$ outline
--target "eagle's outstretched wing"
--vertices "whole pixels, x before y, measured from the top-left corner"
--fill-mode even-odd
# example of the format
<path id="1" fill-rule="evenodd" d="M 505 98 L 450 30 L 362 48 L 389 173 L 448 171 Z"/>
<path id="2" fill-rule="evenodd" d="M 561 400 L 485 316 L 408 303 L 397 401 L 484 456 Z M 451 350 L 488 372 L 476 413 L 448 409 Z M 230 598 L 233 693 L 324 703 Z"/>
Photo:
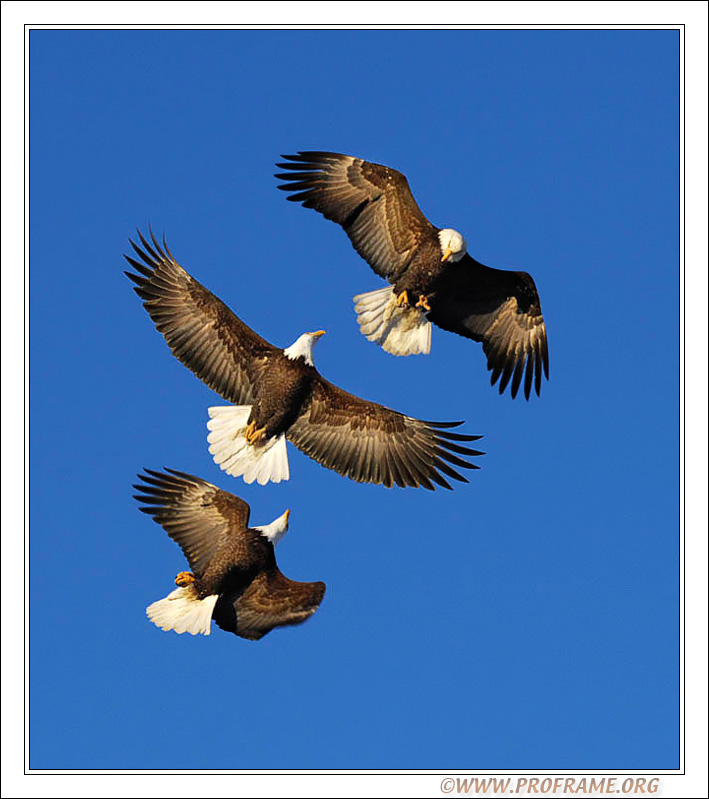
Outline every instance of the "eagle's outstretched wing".
<path id="1" fill-rule="evenodd" d="M 146 469 L 138 476 L 142 483 L 133 486 L 142 493 L 134 496 L 142 505 L 140 510 L 150 515 L 181 548 L 195 576 L 200 578 L 216 553 L 230 536 L 242 534 L 248 526 L 250 509 L 246 502 L 206 481 L 192 475 L 170 469 L 160 472 Z"/>
<path id="2" fill-rule="evenodd" d="M 253 385 L 268 357 L 278 350 L 247 326 L 220 300 L 186 272 L 173 258 L 165 242 L 160 246 L 151 231 L 152 245 L 138 232 L 142 248 L 131 241 L 132 246 L 142 263 L 129 256 L 124 256 L 139 274 L 125 273 L 136 285 L 135 290 L 159 332 L 163 334 L 173 354 L 210 388 L 232 403 L 239 405 L 253 403 Z"/>
<path id="3" fill-rule="evenodd" d="M 450 265 L 437 280 L 433 296 L 429 299 L 431 310 L 426 317 L 439 327 L 482 343 L 487 358 L 493 386 L 500 379 L 499 390 L 502 395 L 511 379 L 511 395 L 515 397 L 524 376 L 524 394 L 529 399 L 532 383 L 539 396 L 543 371 L 548 380 L 549 370 L 547 336 L 538 293 L 532 277 L 525 272 L 497 270 L 479 263 L 466 254 L 459 262 Z"/>
<path id="4" fill-rule="evenodd" d="M 300 624 L 314 614 L 322 601 L 325 591 L 325 584 L 321 582 L 295 582 L 285 577 L 276 566 L 274 561 L 271 567 L 261 572 L 244 591 L 220 597 L 214 609 L 213 620 L 223 629 L 250 640 L 258 640 L 276 627 Z"/>
<path id="5" fill-rule="evenodd" d="M 425 237 L 434 234 L 437 230 L 423 214 L 414 199 L 405 176 L 392 168 L 342 154 L 326 152 L 305 151 L 295 155 L 283 155 L 289 162 L 277 164 L 279 168 L 290 170 L 275 176 L 286 182 L 277 188 L 292 192 L 287 199 L 317 210 L 326 218 L 341 225 L 349 237 L 354 247 L 377 274 L 394 282 L 407 267 L 413 254 Z"/>
<path id="6" fill-rule="evenodd" d="M 422 421 L 352 395 L 330 383 L 318 375 L 309 405 L 289 429 L 286 437 L 306 454 L 323 465 L 358 482 L 370 482 L 391 487 L 395 485 L 434 489 L 433 483 L 451 489 L 444 475 L 463 482 L 468 481 L 451 466 L 469 469 L 480 468 L 464 459 L 460 455 L 474 456 L 484 454 L 456 442 L 474 441 L 481 437 L 450 432 L 448 428 L 458 426 L 461 422 L 447 423 Z"/>

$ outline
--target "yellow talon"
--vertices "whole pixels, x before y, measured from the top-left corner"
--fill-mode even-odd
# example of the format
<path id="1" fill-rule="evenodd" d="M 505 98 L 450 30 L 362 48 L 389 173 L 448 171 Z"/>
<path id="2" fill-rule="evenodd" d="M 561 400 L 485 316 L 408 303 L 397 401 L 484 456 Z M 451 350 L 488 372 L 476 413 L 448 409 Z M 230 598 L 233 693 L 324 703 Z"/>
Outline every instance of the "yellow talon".
<path id="1" fill-rule="evenodd" d="M 401 294 L 398 295 L 396 302 L 397 307 L 409 307 L 409 302 L 408 293 L 405 289 Z"/>
<path id="2" fill-rule="evenodd" d="M 415 307 L 420 308 L 427 312 L 432 310 L 428 302 L 426 295 L 421 294 L 417 303 Z"/>
<path id="3" fill-rule="evenodd" d="M 182 571 L 176 576 L 175 580 L 175 584 L 179 586 L 183 587 L 195 582 L 196 578 L 194 576 L 191 572 Z"/>
<path id="4" fill-rule="evenodd" d="M 266 431 L 266 426 L 259 429 L 252 429 L 250 433 L 247 430 L 247 443 L 253 445 L 257 444 L 264 438 Z M 255 427 L 255 423 L 252 423 Z"/>

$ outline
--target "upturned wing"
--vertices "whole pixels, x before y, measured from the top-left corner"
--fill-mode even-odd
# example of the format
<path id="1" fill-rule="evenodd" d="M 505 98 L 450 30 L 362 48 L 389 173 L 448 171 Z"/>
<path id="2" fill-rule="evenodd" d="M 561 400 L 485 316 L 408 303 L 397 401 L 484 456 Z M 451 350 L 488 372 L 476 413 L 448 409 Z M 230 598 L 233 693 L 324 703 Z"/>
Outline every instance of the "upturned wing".
<path id="1" fill-rule="evenodd" d="M 462 482 L 468 481 L 452 467 L 471 469 L 480 468 L 459 456 L 476 456 L 484 453 L 457 443 L 477 440 L 482 437 L 450 432 L 448 428 L 459 426 L 463 422 L 428 422 L 409 417 L 378 404 L 361 399 L 335 386 L 318 375 L 314 380 L 310 402 L 288 431 L 287 438 L 307 455 L 323 465 L 358 482 L 427 488 L 434 491 L 434 483 L 448 489 L 452 488 L 443 475 Z"/>
<path id="2" fill-rule="evenodd" d="M 321 582 L 295 582 L 284 576 L 277 567 L 274 559 L 270 567 L 261 572 L 242 593 L 222 596 L 216 604 L 213 615 L 214 621 L 223 629 L 250 640 L 258 640 L 276 627 L 300 624 L 314 614 L 322 601 L 325 591 L 325 584 Z"/>
<path id="3" fill-rule="evenodd" d="M 142 504 L 140 510 L 152 516 L 154 521 L 162 526 L 170 537 L 180 546 L 195 576 L 201 577 L 217 551 L 230 536 L 239 535 L 247 529 L 250 513 L 249 505 L 238 497 L 192 475 L 170 469 L 160 472 L 147 469 L 138 476 L 142 483 L 133 485 L 141 493 L 133 497 Z"/>
<path id="4" fill-rule="evenodd" d="M 304 150 L 296 155 L 282 155 L 289 161 L 276 166 L 290 171 L 274 175 L 285 182 L 277 187 L 293 193 L 286 198 L 320 212 L 324 217 L 341 225 L 349 237 L 354 247 L 377 274 L 394 282 L 406 268 L 414 252 L 425 237 L 435 234 L 437 230 L 422 213 L 415 200 L 404 175 L 389 167 L 342 154 Z"/>
<path id="5" fill-rule="evenodd" d="M 247 326 L 220 300 L 186 272 L 175 260 L 164 242 L 160 245 L 151 231 L 152 245 L 138 232 L 142 248 L 131 241 L 131 245 L 142 263 L 128 255 L 123 256 L 139 274 L 124 272 L 136 285 L 135 290 L 159 332 L 163 334 L 173 354 L 210 388 L 232 403 L 239 405 L 253 403 L 252 387 L 268 356 L 278 350 Z"/>
<path id="6" fill-rule="evenodd" d="M 503 271 L 485 266 L 466 254 L 459 262 L 450 265 L 443 273 L 436 284 L 434 296 L 428 300 L 432 308 L 426 317 L 439 327 L 482 343 L 493 385 L 499 380 L 499 391 L 501 395 L 511 380 L 511 394 L 514 399 L 524 377 L 524 395 L 529 400 L 532 384 L 538 396 L 541 389 L 542 372 L 548 380 L 549 364 L 546 328 L 542 314 L 540 300 L 534 281 L 526 272 Z"/>

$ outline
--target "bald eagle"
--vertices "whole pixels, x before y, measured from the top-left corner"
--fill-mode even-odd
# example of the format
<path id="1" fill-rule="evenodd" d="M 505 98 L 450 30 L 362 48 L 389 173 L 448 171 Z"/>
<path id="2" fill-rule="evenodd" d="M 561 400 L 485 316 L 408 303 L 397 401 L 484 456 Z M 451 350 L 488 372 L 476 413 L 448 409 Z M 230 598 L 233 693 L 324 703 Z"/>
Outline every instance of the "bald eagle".
<path id="1" fill-rule="evenodd" d="M 524 376 L 524 394 L 528 400 L 533 382 L 539 396 L 543 371 L 548 380 L 548 353 L 546 329 L 535 284 L 529 273 L 498 270 L 483 265 L 468 255 L 466 239 L 456 230 L 435 228 L 419 209 L 404 175 L 389 167 L 338 153 L 308 151 L 282 156 L 288 160 L 276 166 L 290 171 L 274 175 L 285 182 L 277 187 L 291 193 L 287 199 L 313 209 L 342 226 L 356 250 L 380 277 L 386 278 L 392 286 L 354 297 L 361 333 L 393 355 L 429 354 L 432 324 L 482 343 L 493 385 L 499 380 L 500 395 L 511 381 L 511 394 L 514 399 Z"/>
<path id="2" fill-rule="evenodd" d="M 324 582 L 300 583 L 286 578 L 277 567 L 273 548 L 288 530 L 289 509 L 267 526 L 249 527 L 250 507 L 245 501 L 197 477 L 168 468 L 163 473 L 147 469 L 137 477 L 143 482 L 133 486 L 142 493 L 133 496 L 142 504 L 140 510 L 150 515 L 180 547 L 192 570 L 180 572 L 175 579 L 178 588 L 146 609 L 148 617 L 161 629 L 209 635 L 212 618 L 220 628 L 249 640 L 258 640 L 276 627 L 299 624 L 315 613 L 325 594 Z"/>
<path id="3" fill-rule="evenodd" d="M 208 439 L 212 456 L 221 469 L 250 483 L 280 482 L 289 478 L 286 438 L 318 463 L 356 481 L 403 487 L 452 488 L 443 475 L 464 482 L 468 481 L 450 465 L 468 469 L 480 468 L 459 456 L 484 454 L 461 444 L 481 438 L 449 431 L 463 422 L 431 422 L 419 420 L 349 394 L 321 377 L 313 365 L 313 348 L 324 331 L 305 333 L 284 350 L 272 345 L 243 323 L 226 305 L 194 279 L 175 260 L 164 242 L 161 248 L 151 231 L 152 245 L 138 232 L 142 246 L 129 242 L 142 262 L 125 255 L 138 274 L 124 273 L 136 284 L 135 291 L 174 355 L 200 379 L 233 405 L 209 408 Z"/>

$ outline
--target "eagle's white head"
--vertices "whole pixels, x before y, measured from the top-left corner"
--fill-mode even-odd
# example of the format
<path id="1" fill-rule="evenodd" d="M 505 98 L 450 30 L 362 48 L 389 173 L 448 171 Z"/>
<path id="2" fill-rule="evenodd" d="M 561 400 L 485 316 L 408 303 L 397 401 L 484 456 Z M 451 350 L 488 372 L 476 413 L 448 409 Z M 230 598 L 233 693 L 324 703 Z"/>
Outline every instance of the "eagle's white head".
<path id="1" fill-rule="evenodd" d="M 288 523 L 290 512 L 288 508 L 283 514 L 268 525 L 252 528 L 258 531 L 274 545 L 275 547 L 288 530 Z"/>
<path id="2" fill-rule="evenodd" d="M 312 355 L 314 347 L 317 342 L 326 332 L 320 329 L 320 331 L 310 332 L 302 334 L 296 341 L 283 351 L 285 356 L 293 360 L 302 357 L 306 363 L 312 366 L 314 365 Z"/>
<path id="3" fill-rule="evenodd" d="M 461 259 L 467 251 L 467 243 L 464 237 L 460 233 L 453 229 L 446 228 L 439 231 L 438 236 L 442 254 L 442 261 L 450 260 L 451 262 L 455 262 Z"/>

